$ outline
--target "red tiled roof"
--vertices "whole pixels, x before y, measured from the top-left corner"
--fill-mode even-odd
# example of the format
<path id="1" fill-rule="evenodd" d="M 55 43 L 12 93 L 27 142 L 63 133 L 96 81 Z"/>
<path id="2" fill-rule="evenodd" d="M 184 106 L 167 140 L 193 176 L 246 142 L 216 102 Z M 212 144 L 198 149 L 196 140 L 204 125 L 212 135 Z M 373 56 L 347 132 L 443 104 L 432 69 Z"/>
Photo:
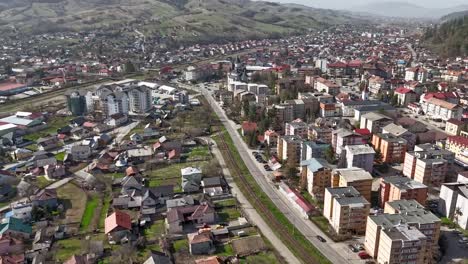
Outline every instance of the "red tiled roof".
<path id="1" fill-rule="evenodd" d="M 108 216 L 105 220 L 105 234 L 107 234 L 111 232 L 115 229 L 119 227 L 126 229 L 131 230 L 131 226 L 132 224 L 130 215 L 120 211 L 115 211 L 112 215 Z"/>
<path id="2" fill-rule="evenodd" d="M 257 129 L 257 124 L 253 122 L 244 121 L 242 124 L 242 130 L 245 131 L 256 131 Z"/>
<path id="3" fill-rule="evenodd" d="M 366 136 L 366 135 L 370 135 L 372 133 L 366 128 L 362 128 L 364 129 L 355 129 L 354 132 L 361 135 Z"/>
<path id="4" fill-rule="evenodd" d="M 400 94 L 404 94 L 412 92 L 414 93 L 413 91 L 407 88 L 403 87 L 400 87 L 396 89 L 395 92 Z"/>
<path id="5" fill-rule="evenodd" d="M 5 91 L 12 90 L 25 87 L 28 85 L 16 83 L 4 82 L 6 83 L 0 83 L 0 91 Z"/>
<path id="6" fill-rule="evenodd" d="M 468 138 L 461 136 L 449 136 L 447 139 L 447 143 L 450 143 L 459 145 L 468 146 Z"/>

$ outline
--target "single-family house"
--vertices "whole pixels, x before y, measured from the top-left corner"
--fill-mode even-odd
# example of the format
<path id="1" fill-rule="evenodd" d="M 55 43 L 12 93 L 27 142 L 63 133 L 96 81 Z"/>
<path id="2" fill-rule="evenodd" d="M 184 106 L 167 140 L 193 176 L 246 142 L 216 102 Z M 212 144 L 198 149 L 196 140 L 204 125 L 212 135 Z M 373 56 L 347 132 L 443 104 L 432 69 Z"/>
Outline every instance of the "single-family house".
<path id="1" fill-rule="evenodd" d="M 198 168 L 189 167 L 181 169 L 182 181 L 182 190 L 185 192 L 194 192 L 199 190 L 200 188 L 201 181 L 202 177 L 202 170 Z"/>
<path id="2" fill-rule="evenodd" d="M 30 224 L 23 222 L 23 220 L 17 218 L 11 217 L 7 217 L 2 220 L 0 224 L 0 235 L 7 235 L 13 238 L 25 240 L 29 239 L 32 233 L 32 227 Z"/>
<path id="3" fill-rule="evenodd" d="M 92 154 L 92 151 L 90 146 L 84 145 L 74 145 L 76 146 L 72 146 L 70 150 L 70 154 L 72 155 L 72 159 L 76 161 L 84 161 L 89 159 Z"/>
<path id="4" fill-rule="evenodd" d="M 31 218 L 31 213 L 33 209 L 33 207 L 32 203 L 24 202 L 15 202 L 10 205 L 11 209 L 10 215 L 18 219 L 20 219 L 24 221 L 29 221 Z"/>
<path id="5" fill-rule="evenodd" d="M 193 255 L 213 254 L 214 253 L 216 249 L 214 245 L 213 237 L 210 228 L 203 228 L 198 231 L 199 232 L 191 233 L 187 235 L 189 244 L 189 252 Z"/>
<path id="6" fill-rule="evenodd" d="M 171 264 L 173 263 L 168 256 L 167 257 L 164 253 L 157 251 L 151 251 L 150 257 L 142 264 Z"/>
<path id="7" fill-rule="evenodd" d="M 124 114 L 120 113 L 116 113 L 116 114 L 111 115 L 107 121 L 106 119 L 106 124 L 109 126 L 114 127 L 118 127 L 123 125 L 127 123 L 128 121 L 128 116 Z"/>
<path id="8" fill-rule="evenodd" d="M 66 175 L 66 171 L 65 166 L 61 165 L 62 164 L 57 164 L 55 165 L 48 165 L 44 166 L 44 171 L 47 178 L 52 179 L 58 179 L 63 177 Z"/>
<path id="9" fill-rule="evenodd" d="M 131 216 L 121 211 L 116 211 L 105 219 L 105 233 L 108 237 L 109 241 L 118 242 L 126 242 L 131 239 L 132 223 Z"/>
<path id="10" fill-rule="evenodd" d="M 197 226 L 214 223 L 216 218 L 215 210 L 208 204 L 202 204 L 196 205 L 169 208 L 167 212 L 166 224 L 169 233 L 182 233 L 184 224 L 188 224 L 191 223 Z"/>
<path id="11" fill-rule="evenodd" d="M 3 202 L 8 200 L 14 196 L 15 192 L 14 188 L 9 184 L 2 184 L 4 185 L 0 185 L 0 202 Z"/>
<path id="12" fill-rule="evenodd" d="M 32 199 L 33 206 L 37 206 L 45 208 L 56 208 L 58 205 L 58 200 L 57 191 L 54 189 L 42 189 L 40 192 L 35 195 Z"/>
<path id="13" fill-rule="evenodd" d="M 24 244 L 22 240 L 11 237 L 8 235 L 4 234 L 0 236 L 0 255 L 12 255 L 24 253 Z"/>
<path id="14" fill-rule="evenodd" d="M 204 178 L 201 182 L 201 186 L 203 190 L 203 193 L 212 196 L 224 195 L 224 190 L 223 188 L 225 185 L 222 180 L 221 177 L 212 177 L 208 178 Z"/>
<path id="15" fill-rule="evenodd" d="M 36 142 L 40 151 L 45 151 L 57 148 L 59 145 L 60 141 L 55 137 L 49 136 L 51 137 L 41 138 L 36 141 Z"/>
<path id="16" fill-rule="evenodd" d="M 0 256 L 0 263 L 17 264 L 22 264 L 26 263 L 25 255 L 22 253 L 18 254 L 12 255 L 6 255 Z"/>

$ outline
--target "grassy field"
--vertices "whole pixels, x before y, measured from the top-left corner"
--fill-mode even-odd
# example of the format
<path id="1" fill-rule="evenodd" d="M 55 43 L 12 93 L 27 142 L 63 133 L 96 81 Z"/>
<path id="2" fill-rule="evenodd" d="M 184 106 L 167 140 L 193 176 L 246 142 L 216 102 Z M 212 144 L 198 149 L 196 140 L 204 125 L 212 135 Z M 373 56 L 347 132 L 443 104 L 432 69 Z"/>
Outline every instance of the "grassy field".
<path id="1" fill-rule="evenodd" d="M 311 217 L 311 221 L 315 223 L 324 233 L 328 233 L 329 231 L 329 227 L 330 225 L 327 219 L 323 216 L 313 216 L 315 217 Z"/>
<path id="2" fill-rule="evenodd" d="M 235 199 L 226 199 L 228 200 L 215 201 L 214 203 L 215 207 L 231 207 L 236 205 L 237 204 Z"/>
<path id="3" fill-rule="evenodd" d="M 228 133 L 224 128 L 225 137 L 229 150 L 233 155 L 236 162 L 240 169 L 242 174 L 245 175 L 249 185 L 253 188 L 256 195 L 282 225 L 290 231 L 296 241 L 300 242 L 311 255 L 315 257 L 315 261 L 319 263 L 330 263 L 330 261 L 305 237 L 299 232 L 294 232 L 295 228 L 293 225 L 284 215 L 274 204 L 266 194 L 262 191 L 260 187 L 250 173 L 250 172 L 244 163 L 237 149 Z M 296 255 L 296 249 L 291 245 L 286 243 L 286 246 Z M 215 136 L 214 139 L 220 146 L 221 142 L 219 136 Z M 248 191 L 244 189 L 242 184 L 239 185 L 241 191 L 245 192 Z M 263 218 L 268 222 L 265 215 L 264 216 L 260 210 L 259 212 Z M 234 180 L 239 183 L 240 180 L 234 176 Z M 231 170 L 234 168 L 230 168 Z"/>
<path id="4" fill-rule="evenodd" d="M 224 245 L 220 245 L 216 246 L 216 250 L 215 254 L 218 256 L 231 256 L 235 255 L 233 248 L 232 248 L 231 244 L 222 244 Z"/>
<path id="5" fill-rule="evenodd" d="M 92 195 L 87 201 L 83 216 L 81 220 L 80 229 L 82 231 L 86 231 L 91 223 L 96 209 L 100 200 L 97 196 L 98 195 Z"/>
<path id="6" fill-rule="evenodd" d="M 36 184 L 38 188 L 42 189 L 52 184 L 53 182 L 54 184 L 54 181 L 50 181 L 44 176 L 39 176 L 37 177 L 36 178 Z"/>
<path id="7" fill-rule="evenodd" d="M 212 157 L 208 147 L 209 146 L 200 146 L 193 148 L 190 152 L 187 158 L 191 160 L 196 159 L 204 159 Z"/>
<path id="8" fill-rule="evenodd" d="M 221 210 L 217 212 L 219 219 L 223 222 L 227 222 L 232 221 L 238 219 L 241 215 L 239 211 L 235 208 L 231 207 L 232 208 L 224 208 Z"/>
<path id="9" fill-rule="evenodd" d="M 173 242 L 174 251 L 177 252 L 181 251 L 182 250 L 188 250 L 189 248 L 188 241 L 187 239 L 183 239 L 181 240 L 177 240 Z"/>
<path id="10" fill-rule="evenodd" d="M 208 162 L 187 162 L 185 163 L 177 163 L 169 165 L 155 169 L 146 171 L 149 179 L 149 186 L 154 187 L 164 185 L 172 184 L 175 186 L 174 191 L 177 192 L 181 191 L 181 169 L 192 166 L 193 167 L 201 167 Z"/>
<path id="11" fill-rule="evenodd" d="M 57 160 L 58 161 L 63 161 L 65 158 L 66 153 L 64 152 L 59 152 L 61 153 L 57 153 L 55 156 L 55 157 Z"/>
<path id="12" fill-rule="evenodd" d="M 65 208 L 65 223 L 81 223 L 82 218 L 85 210 L 86 204 L 87 199 L 86 194 L 82 189 L 71 183 L 68 183 L 57 190 L 58 196 Z"/>
<path id="13" fill-rule="evenodd" d="M 69 124 L 69 121 L 73 119 L 75 117 L 61 117 L 55 116 L 51 118 L 46 122 L 48 126 L 47 128 L 41 131 L 40 131 L 26 135 L 24 138 L 28 140 L 35 141 L 40 138 L 48 136 L 54 134 L 56 134 L 58 129 L 63 127 Z"/>
<path id="14" fill-rule="evenodd" d="M 56 242 L 56 245 L 57 251 L 54 256 L 56 260 L 62 263 L 75 254 L 80 254 L 82 250 L 82 241 L 79 239 L 66 239 L 64 240 L 60 240 Z"/>
<path id="15" fill-rule="evenodd" d="M 147 239 L 153 239 L 161 237 L 164 233 L 165 235 L 165 221 L 163 220 L 156 220 L 148 229 L 147 227 L 144 231 L 144 234 Z"/>
<path id="16" fill-rule="evenodd" d="M 107 218 L 107 213 L 109 209 L 111 201 L 111 198 L 107 196 L 104 199 L 104 200 L 100 214 L 98 226 L 100 229 L 104 228 L 105 220 L 106 216 Z"/>

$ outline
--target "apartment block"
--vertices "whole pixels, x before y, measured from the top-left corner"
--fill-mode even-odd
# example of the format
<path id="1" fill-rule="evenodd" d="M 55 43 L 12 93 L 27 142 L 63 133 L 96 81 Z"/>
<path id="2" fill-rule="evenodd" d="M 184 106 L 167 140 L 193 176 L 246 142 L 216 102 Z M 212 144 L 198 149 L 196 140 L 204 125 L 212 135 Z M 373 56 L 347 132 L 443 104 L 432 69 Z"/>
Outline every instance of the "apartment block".
<path id="1" fill-rule="evenodd" d="M 433 259 L 433 255 L 438 249 L 438 242 L 440 235 L 440 228 L 441 222 L 439 218 L 427 210 L 415 200 L 399 200 L 385 203 L 385 214 L 374 215 L 368 216 L 364 246 L 367 252 L 380 263 L 436 263 Z M 390 240 L 383 234 L 399 226 L 406 226 L 407 228 L 416 229 L 426 237 L 426 246 L 417 247 L 413 249 L 402 247 L 402 243 L 406 239 L 400 239 Z M 408 259 L 402 259 L 398 256 L 403 256 L 407 253 L 418 254 L 422 254 L 421 257 L 412 257 Z M 394 255 L 393 259 L 388 255 Z M 395 254 L 388 253 L 393 251 Z"/>
<path id="2" fill-rule="evenodd" d="M 354 187 L 350 186 L 349 187 L 325 188 L 324 211 L 324 215 L 337 234 L 343 235 L 364 234 L 366 227 L 366 220 L 370 210 L 370 204 Z"/>
<path id="3" fill-rule="evenodd" d="M 329 149 L 331 145 L 329 144 L 319 142 L 311 141 L 304 141 L 301 148 L 301 160 L 307 160 L 313 158 L 325 158 L 325 152 Z"/>
<path id="4" fill-rule="evenodd" d="M 301 162 L 301 176 L 306 182 L 306 188 L 309 193 L 316 199 L 321 202 L 324 200 L 325 188 L 330 187 L 331 185 L 331 176 L 332 170 L 331 165 L 326 162 L 325 160 L 312 158 Z"/>
<path id="5" fill-rule="evenodd" d="M 308 130 L 308 139 L 311 140 L 316 140 L 321 141 L 325 143 L 331 143 L 332 141 L 332 133 L 333 129 L 328 127 L 320 127 L 312 125 L 309 125 Z"/>
<path id="6" fill-rule="evenodd" d="M 468 182 L 456 182 L 454 183 L 444 183 L 441 188 L 440 195 L 439 205 L 438 210 L 442 215 L 451 219 L 456 223 L 463 229 L 468 230 L 468 214 L 465 212 L 468 212 Z"/>
<path id="7" fill-rule="evenodd" d="M 294 164 L 299 164 L 301 155 L 301 150 L 302 140 L 300 137 L 296 136 L 283 136 L 278 139 L 277 151 L 278 157 L 280 161 L 284 161 L 288 160 L 289 163 Z"/>
<path id="8" fill-rule="evenodd" d="M 374 149 L 368 145 L 347 145 L 345 148 L 346 153 L 346 157 L 347 167 L 350 168 L 354 167 L 361 168 L 368 172 L 372 172 L 373 168 L 375 153 Z"/>
<path id="9" fill-rule="evenodd" d="M 299 119 L 291 122 L 286 123 L 285 126 L 285 135 L 296 136 L 298 136 L 304 139 L 307 139 L 308 130 L 308 126 L 307 123 L 303 122 L 303 121 Z"/>
<path id="10" fill-rule="evenodd" d="M 362 136 L 350 130 L 346 129 L 339 129 L 332 132 L 332 146 L 336 154 L 339 156 L 341 155 L 343 151 L 345 146 L 350 145 L 360 145 L 364 143 L 363 140 Z"/>
<path id="11" fill-rule="evenodd" d="M 464 167 L 468 167 L 468 138 L 461 136 L 449 136 L 446 141 L 446 143 L 445 148 L 455 154 L 455 162 L 460 165 Z"/>
<path id="12" fill-rule="evenodd" d="M 363 169 L 359 168 L 346 168 L 342 169 L 336 169 L 332 171 L 331 187 L 335 188 L 340 187 L 354 187 L 367 201 L 371 201 L 372 181 L 373 179 L 371 174 Z"/>
<path id="13" fill-rule="evenodd" d="M 410 200 L 414 199 L 421 204 L 426 204 L 428 190 L 427 186 L 419 182 L 413 180 L 407 177 L 397 176 L 392 176 L 390 177 L 385 177 L 381 179 L 380 188 L 379 193 L 380 191 L 379 203 L 381 208 L 384 208 L 386 202 L 389 202 L 399 200 Z"/>
<path id="14" fill-rule="evenodd" d="M 405 155 L 407 148 L 407 142 L 405 139 L 395 136 L 391 134 L 385 134 L 379 133 L 373 135 L 372 139 L 372 143 L 375 149 L 380 151 L 382 157 L 382 161 L 386 163 L 401 163 L 404 161 Z"/>
<path id="15" fill-rule="evenodd" d="M 449 160 L 453 158 L 453 154 L 446 150 L 438 149 L 430 149 L 419 151 L 420 147 L 416 147 L 417 151 L 408 152 L 406 153 L 403 168 L 403 175 L 422 183 L 430 187 L 439 187 L 445 180 L 450 165 Z"/>
<path id="16" fill-rule="evenodd" d="M 382 128 L 391 123 L 393 123 L 393 121 L 390 117 L 374 112 L 370 112 L 363 114 L 360 119 L 360 128 L 366 128 L 372 133 L 380 133 L 382 130 Z"/>
<path id="17" fill-rule="evenodd" d="M 382 134 L 390 134 L 396 137 L 404 138 L 407 142 L 407 150 L 413 150 L 415 146 L 416 142 L 416 135 L 403 127 L 404 126 L 397 125 L 393 123 L 386 125 L 382 130 Z"/>

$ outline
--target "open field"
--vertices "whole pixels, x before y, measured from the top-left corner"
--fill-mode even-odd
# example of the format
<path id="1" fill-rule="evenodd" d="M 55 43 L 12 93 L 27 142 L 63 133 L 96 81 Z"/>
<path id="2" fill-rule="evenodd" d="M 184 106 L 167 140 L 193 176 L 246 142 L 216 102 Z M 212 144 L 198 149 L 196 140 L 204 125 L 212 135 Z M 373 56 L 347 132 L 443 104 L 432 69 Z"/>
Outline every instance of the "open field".
<path id="1" fill-rule="evenodd" d="M 73 224 L 80 224 L 85 210 L 87 199 L 86 195 L 82 189 L 71 183 L 67 183 L 67 184 L 58 189 L 57 190 L 58 196 L 65 208 L 65 219 L 64 223 Z"/>
<path id="2" fill-rule="evenodd" d="M 89 198 L 88 198 L 81 222 L 80 227 L 81 230 L 83 231 L 87 230 L 93 219 L 96 209 L 101 201 L 97 196 L 98 195 L 93 195 Z"/>

